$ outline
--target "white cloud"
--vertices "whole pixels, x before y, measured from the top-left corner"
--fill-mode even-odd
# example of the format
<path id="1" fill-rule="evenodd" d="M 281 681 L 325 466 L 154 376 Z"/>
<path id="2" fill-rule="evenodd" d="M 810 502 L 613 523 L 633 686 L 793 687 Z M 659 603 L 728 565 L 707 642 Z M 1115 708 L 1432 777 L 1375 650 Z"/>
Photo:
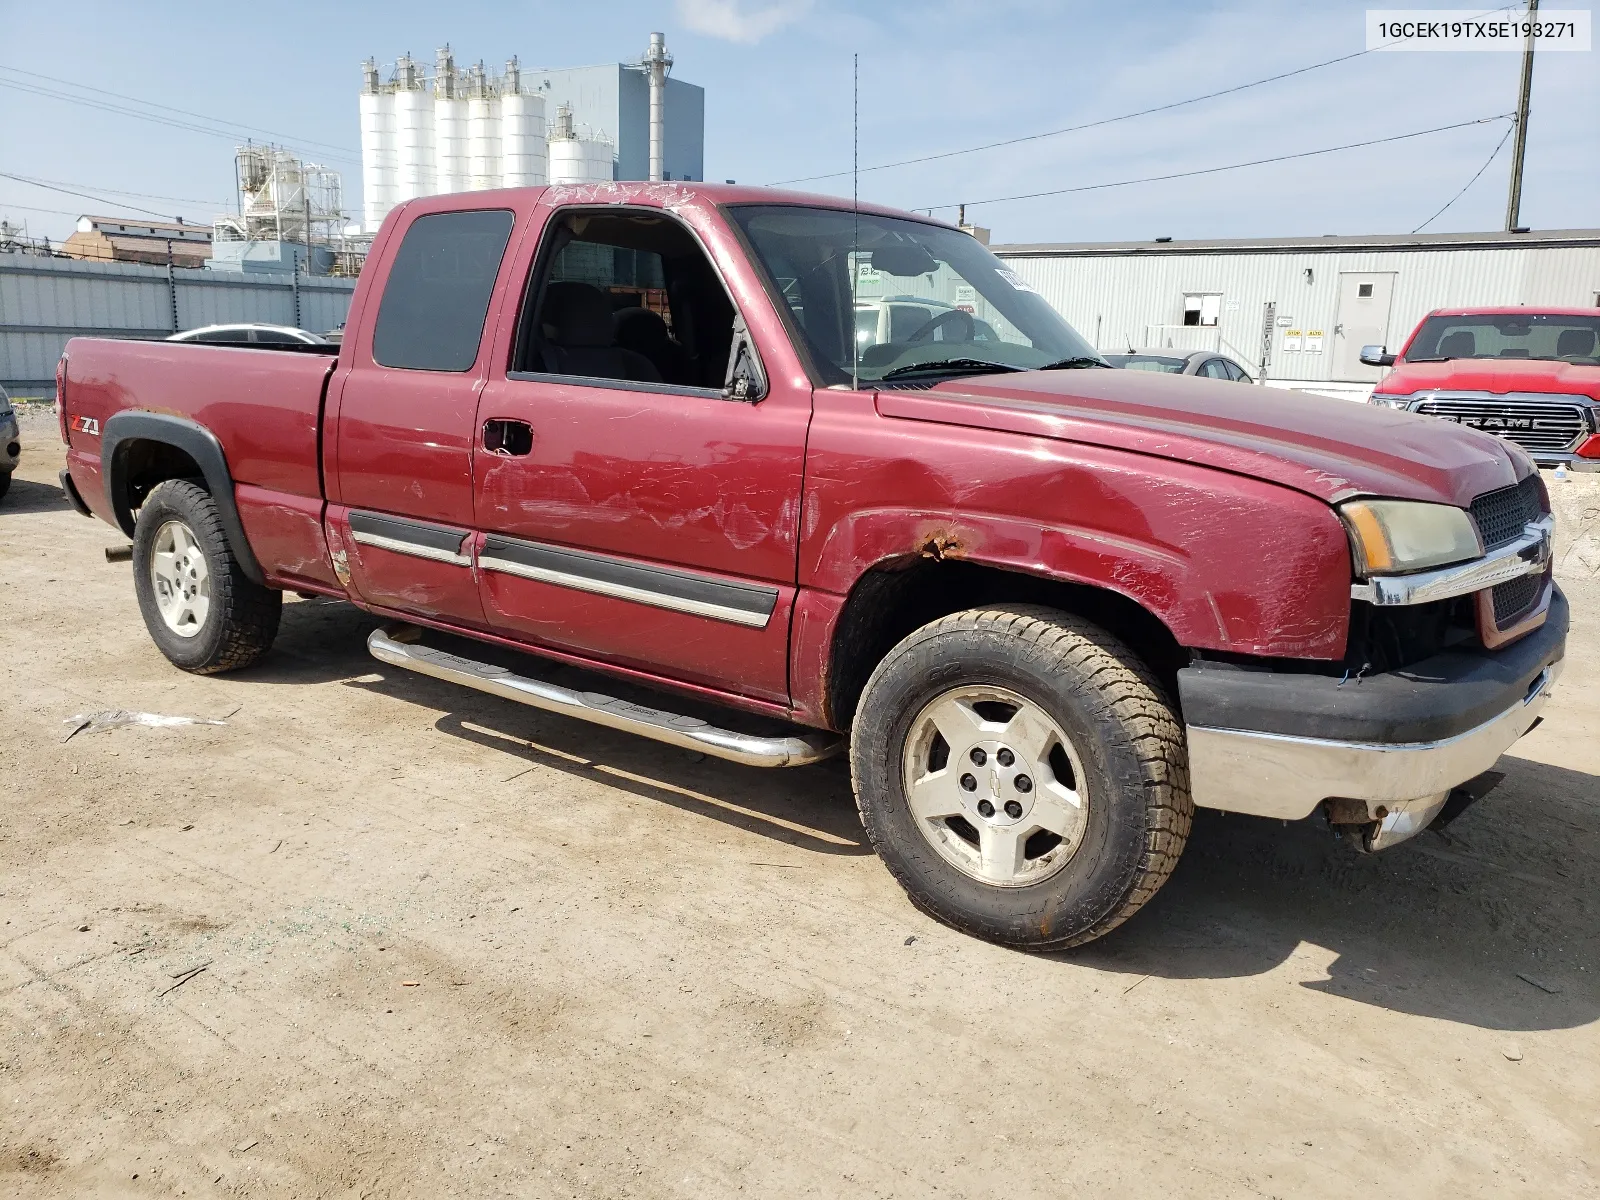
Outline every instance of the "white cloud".
<path id="1" fill-rule="evenodd" d="M 753 44 L 805 15 L 811 6 L 811 0 L 773 0 L 750 8 L 744 0 L 677 0 L 678 16 L 690 30 L 704 35 L 738 43 Z"/>

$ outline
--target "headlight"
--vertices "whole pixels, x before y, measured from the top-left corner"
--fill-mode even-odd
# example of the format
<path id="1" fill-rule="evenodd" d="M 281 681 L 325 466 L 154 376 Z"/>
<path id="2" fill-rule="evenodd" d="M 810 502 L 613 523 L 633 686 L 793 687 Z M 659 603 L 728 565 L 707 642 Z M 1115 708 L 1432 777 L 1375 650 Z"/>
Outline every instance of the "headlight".
<path id="1" fill-rule="evenodd" d="M 1362 500 L 1343 504 L 1339 510 L 1351 535 L 1355 572 L 1360 576 L 1417 571 L 1475 559 L 1485 553 L 1476 528 L 1465 510 L 1448 505 L 1398 500 Z"/>
<path id="2" fill-rule="evenodd" d="M 1389 395 L 1373 392 L 1369 398 L 1369 404 L 1400 409 L 1406 409 L 1413 397 L 1409 395 Z"/>

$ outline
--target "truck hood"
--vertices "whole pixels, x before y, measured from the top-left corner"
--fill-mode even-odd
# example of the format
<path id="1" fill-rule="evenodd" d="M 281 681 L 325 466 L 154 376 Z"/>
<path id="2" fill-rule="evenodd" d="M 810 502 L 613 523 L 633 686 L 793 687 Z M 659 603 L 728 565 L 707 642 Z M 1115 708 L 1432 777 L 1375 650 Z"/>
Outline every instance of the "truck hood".
<path id="1" fill-rule="evenodd" d="M 1195 463 L 1279 484 L 1334 504 L 1358 494 L 1402 498 L 1466 506 L 1481 493 L 1512 485 L 1536 469 L 1521 449 L 1500 439 L 1438 419 L 1350 401 L 1216 380 L 1115 369 L 1082 369 L 984 376 L 949 381 L 925 390 L 883 390 L 877 394 L 877 410 L 885 417 L 1016 432 Z"/>
<path id="2" fill-rule="evenodd" d="M 1522 392 L 1573 394 L 1600 399 L 1600 367 L 1555 361 L 1476 359 L 1458 359 L 1441 362 L 1401 363 L 1375 387 L 1375 391 L 1389 395 L 1404 395 L 1439 389 L 1486 392 L 1497 394 Z"/>

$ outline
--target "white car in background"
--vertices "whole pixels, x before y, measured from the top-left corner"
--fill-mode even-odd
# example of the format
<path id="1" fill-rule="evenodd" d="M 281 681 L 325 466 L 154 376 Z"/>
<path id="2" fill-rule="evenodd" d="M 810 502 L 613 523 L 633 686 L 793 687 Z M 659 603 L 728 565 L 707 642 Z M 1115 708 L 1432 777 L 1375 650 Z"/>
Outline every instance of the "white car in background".
<path id="1" fill-rule="evenodd" d="M 908 343 L 914 335 L 927 331 L 918 341 L 998 342 L 1002 340 L 990 324 L 975 317 L 945 317 L 950 313 L 966 313 L 959 306 L 925 297 L 911 296 L 890 296 L 871 300 L 858 300 L 855 306 L 856 337 L 859 350 L 886 343 Z M 967 336 L 966 325 L 969 319 L 972 327 L 971 336 Z"/>
<path id="2" fill-rule="evenodd" d="M 1250 383 L 1254 381 L 1244 368 L 1230 358 L 1214 351 L 1189 351 L 1166 349 L 1142 349 L 1119 353 L 1102 353 L 1105 360 L 1115 368 L 1196 376 Z"/>
<path id="3" fill-rule="evenodd" d="M 200 327 L 171 335 L 164 340 L 180 342 L 218 343 L 233 345 L 285 345 L 328 346 L 333 344 L 323 337 L 305 330 L 292 327 L 262 323 L 233 323 Z"/>
<path id="4" fill-rule="evenodd" d="M 16 415 L 6 391 L 0 387 L 0 497 L 4 496 L 10 487 L 12 475 L 20 460 L 20 431 Z"/>

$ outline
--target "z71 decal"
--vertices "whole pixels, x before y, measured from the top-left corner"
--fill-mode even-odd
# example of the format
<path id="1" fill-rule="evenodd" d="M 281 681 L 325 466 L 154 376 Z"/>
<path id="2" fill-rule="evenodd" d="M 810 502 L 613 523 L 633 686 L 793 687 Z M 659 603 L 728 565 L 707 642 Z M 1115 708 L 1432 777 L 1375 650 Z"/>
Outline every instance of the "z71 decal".
<path id="1" fill-rule="evenodd" d="M 83 416 L 79 416 L 72 419 L 70 428 L 74 431 L 97 437 L 102 433 L 99 419 Z"/>

